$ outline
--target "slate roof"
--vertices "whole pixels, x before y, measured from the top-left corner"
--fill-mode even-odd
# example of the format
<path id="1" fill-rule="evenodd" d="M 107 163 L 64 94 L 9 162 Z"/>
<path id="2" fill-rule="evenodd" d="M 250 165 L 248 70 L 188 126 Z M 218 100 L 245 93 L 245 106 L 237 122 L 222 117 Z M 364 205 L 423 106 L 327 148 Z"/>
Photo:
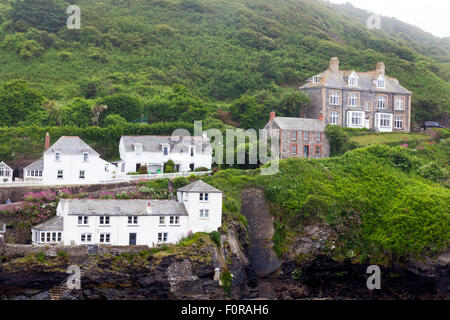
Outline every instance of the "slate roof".
<path id="1" fill-rule="evenodd" d="M 306 81 L 308 82 L 299 89 L 305 89 L 319 87 L 325 87 L 339 89 L 358 90 L 380 92 L 388 92 L 402 94 L 412 94 L 407 89 L 400 85 L 398 80 L 384 75 L 385 81 L 385 88 L 377 88 L 375 80 L 376 81 L 381 73 L 376 71 L 364 72 L 355 72 L 358 77 L 357 86 L 350 86 L 348 83 L 348 79 L 354 70 L 339 70 L 337 73 L 327 70 L 317 75 L 319 78 L 319 82 L 314 85 L 312 77 Z"/>
<path id="2" fill-rule="evenodd" d="M 151 215 L 162 216 L 170 215 L 187 216 L 188 214 L 183 203 L 180 203 L 174 200 L 140 200 L 136 199 L 130 200 L 116 200 L 108 199 L 104 200 L 92 199 L 81 200 L 73 199 L 67 199 L 61 200 L 63 207 L 67 202 L 69 206 L 69 215 L 76 215 L 99 216 L 105 215 L 112 216 L 146 216 Z M 147 214 L 147 206 L 150 201 L 152 211 L 151 214 Z"/>
<path id="3" fill-rule="evenodd" d="M 280 129 L 291 130 L 300 130 L 320 132 L 324 132 L 325 128 L 325 123 L 317 119 L 298 118 L 284 117 L 275 117 L 273 121 L 278 125 Z"/>
<path id="4" fill-rule="evenodd" d="M 62 216 L 58 216 L 53 218 L 52 218 L 42 223 L 32 227 L 34 229 L 42 231 L 63 231 L 63 218 Z"/>
<path id="5" fill-rule="evenodd" d="M 215 188 L 201 180 L 192 183 L 177 190 L 177 191 L 186 192 L 198 192 L 217 193 L 221 193 L 221 191 Z"/>
<path id="6" fill-rule="evenodd" d="M 197 136 L 196 137 L 184 136 L 173 137 L 171 136 L 161 136 L 147 135 L 145 136 L 122 136 L 121 139 L 124 145 L 126 152 L 135 152 L 134 144 L 142 144 L 143 152 L 158 152 L 162 151 L 162 145 L 166 144 L 170 146 L 170 150 L 171 154 L 175 150 L 180 153 L 184 152 L 189 153 L 189 146 L 195 145 L 195 151 L 198 152 L 200 151 L 209 153 L 212 152 L 211 145 L 209 139 Z"/>
<path id="7" fill-rule="evenodd" d="M 41 157 L 41 158 L 35 161 L 26 167 L 25 166 L 24 171 L 31 170 L 36 170 L 43 171 L 44 163 L 43 157 Z"/>
<path id="8" fill-rule="evenodd" d="M 44 154 L 52 154 L 59 150 L 63 155 L 78 155 L 84 153 L 82 152 L 87 152 L 91 155 L 99 155 L 98 153 L 82 140 L 77 136 L 61 136 L 48 150 L 44 151 Z"/>

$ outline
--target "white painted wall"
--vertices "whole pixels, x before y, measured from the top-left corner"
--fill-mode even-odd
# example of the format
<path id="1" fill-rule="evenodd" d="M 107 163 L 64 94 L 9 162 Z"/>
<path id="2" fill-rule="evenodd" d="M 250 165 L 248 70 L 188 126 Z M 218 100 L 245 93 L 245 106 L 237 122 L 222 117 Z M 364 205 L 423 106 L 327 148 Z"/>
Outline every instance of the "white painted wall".
<path id="1" fill-rule="evenodd" d="M 55 160 L 55 154 L 44 154 L 44 163 L 42 183 L 46 185 L 84 184 L 99 183 L 100 181 L 109 180 L 119 176 L 117 172 L 117 167 L 112 164 L 107 162 L 96 155 L 89 154 L 89 159 L 85 162 L 82 154 L 76 155 L 67 155 L 62 152 L 59 161 Z M 57 176 L 58 170 L 63 170 L 63 179 L 58 179 Z M 80 179 L 80 170 L 85 170 L 85 179 Z M 109 167 L 109 171 L 104 170 L 106 165 Z"/>
<path id="2" fill-rule="evenodd" d="M 211 170 L 212 158 L 212 152 L 200 152 L 197 150 L 194 151 L 194 156 L 190 156 L 190 153 L 186 152 L 172 152 L 175 150 L 170 150 L 168 155 L 164 155 L 162 150 L 159 152 L 150 152 L 142 151 L 141 155 L 136 155 L 136 152 L 126 152 L 125 147 L 121 139 L 119 146 L 120 159 L 125 162 L 125 173 L 136 172 L 136 164 L 146 165 L 149 164 L 163 164 L 170 160 L 174 161 L 176 164 L 180 164 L 180 172 L 186 172 L 190 171 L 190 164 L 193 163 L 195 168 L 204 167 Z"/>
<path id="3" fill-rule="evenodd" d="M 56 215 L 64 217 L 63 222 L 63 230 L 62 241 L 64 245 L 106 244 L 100 242 L 100 233 L 110 233 L 110 245 L 129 245 L 129 233 L 137 233 L 136 245 L 143 245 L 154 246 L 158 244 L 158 233 L 168 233 L 167 243 L 176 243 L 190 233 L 217 231 L 221 227 L 222 215 L 222 193 L 210 193 L 208 201 L 199 201 L 199 193 L 184 193 L 182 202 L 183 201 L 189 216 L 179 216 L 179 225 L 170 225 L 170 216 L 165 216 L 165 222 L 162 226 L 160 223 L 160 216 L 153 216 L 147 215 L 138 216 L 138 225 L 128 224 L 128 217 L 110 215 L 110 225 L 100 225 L 100 216 L 88 216 L 88 225 L 78 225 L 78 216 L 72 215 L 68 215 L 68 201 L 63 199 L 59 202 Z M 200 209 L 209 209 L 209 219 L 200 219 Z M 81 242 L 81 235 L 84 233 L 91 233 L 91 242 Z M 177 196 L 180 202 L 182 198 L 181 192 Z M 40 238 L 38 238 L 36 243 L 39 243 Z"/>

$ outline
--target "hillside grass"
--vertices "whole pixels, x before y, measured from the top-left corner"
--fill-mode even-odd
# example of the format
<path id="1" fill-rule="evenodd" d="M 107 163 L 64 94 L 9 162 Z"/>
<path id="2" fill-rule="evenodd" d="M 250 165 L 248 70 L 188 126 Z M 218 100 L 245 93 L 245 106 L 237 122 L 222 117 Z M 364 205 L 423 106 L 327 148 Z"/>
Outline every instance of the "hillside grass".
<path id="1" fill-rule="evenodd" d="M 407 144 L 412 142 L 416 143 L 420 143 L 426 141 L 430 141 L 434 138 L 429 134 L 411 133 L 377 133 L 375 134 L 367 134 L 355 136 L 351 137 L 350 140 L 355 142 L 362 146 L 366 146 L 378 144 Z"/>

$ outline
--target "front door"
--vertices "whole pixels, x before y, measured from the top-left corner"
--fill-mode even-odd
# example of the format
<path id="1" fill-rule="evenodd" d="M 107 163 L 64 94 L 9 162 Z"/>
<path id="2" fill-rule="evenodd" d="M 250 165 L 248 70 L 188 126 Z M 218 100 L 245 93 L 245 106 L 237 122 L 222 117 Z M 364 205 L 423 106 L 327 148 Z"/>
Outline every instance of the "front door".
<path id="1" fill-rule="evenodd" d="M 136 245 L 136 240 L 137 234 L 135 233 L 130 233 L 129 236 L 129 245 Z"/>
<path id="2" fill-rule="evenodd" d="M 309 145 L 304 145 L 303 148 L 303 153 L 304 157 L 308 158 L 309 156 Z"/>

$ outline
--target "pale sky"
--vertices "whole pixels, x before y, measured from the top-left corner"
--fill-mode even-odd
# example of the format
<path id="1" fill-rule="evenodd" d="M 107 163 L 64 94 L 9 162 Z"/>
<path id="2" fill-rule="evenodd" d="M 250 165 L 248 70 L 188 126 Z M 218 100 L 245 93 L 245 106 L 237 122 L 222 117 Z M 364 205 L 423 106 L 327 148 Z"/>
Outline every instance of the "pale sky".
<path id="1" fill-rule="evenodd" d="M 354 6 L 363 9 L 365 9 L 383 16 L 394 17 L 399 20 L 416 26 L 439 37 L 443 37 L 450 36 L 450 0 L 327 0 L 333 3 L 344 3 L 349 2 Z"/>

